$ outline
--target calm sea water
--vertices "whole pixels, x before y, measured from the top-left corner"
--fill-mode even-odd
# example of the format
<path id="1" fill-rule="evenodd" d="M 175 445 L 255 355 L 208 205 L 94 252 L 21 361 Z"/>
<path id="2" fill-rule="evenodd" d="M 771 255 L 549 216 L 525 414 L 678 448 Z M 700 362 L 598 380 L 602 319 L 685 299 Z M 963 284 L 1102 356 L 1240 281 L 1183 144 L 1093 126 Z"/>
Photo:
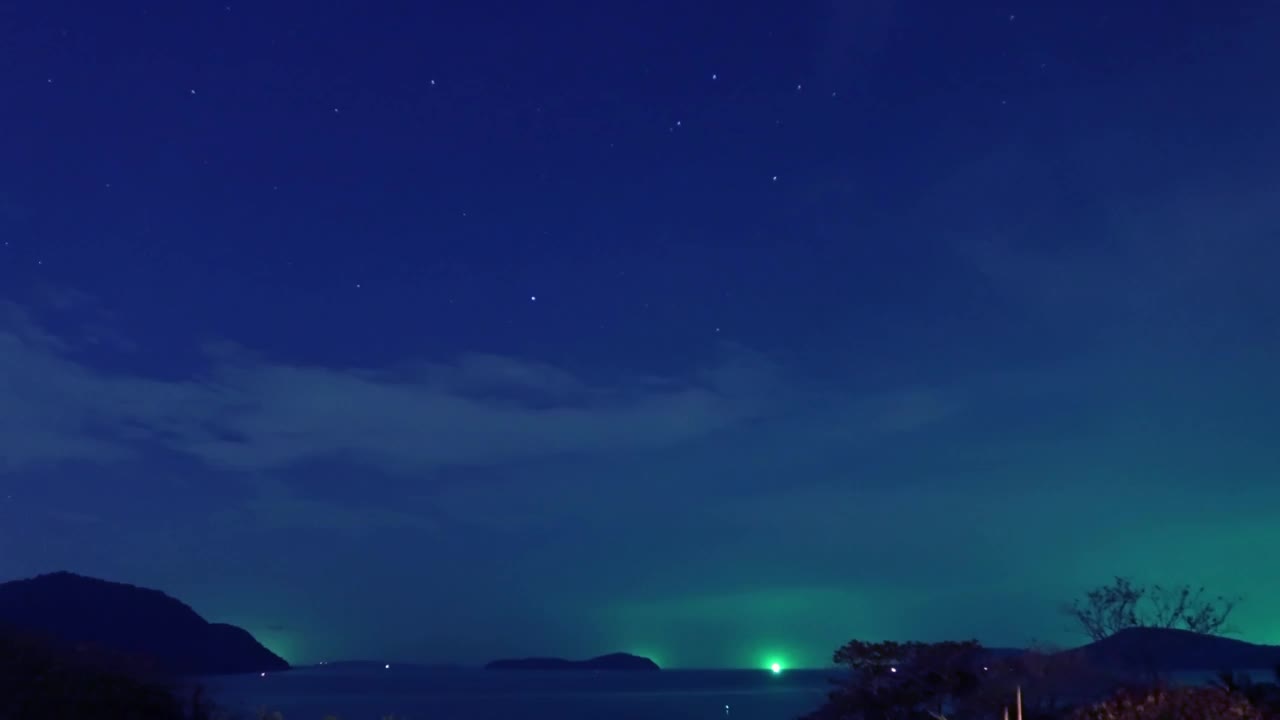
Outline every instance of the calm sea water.
<path id="1" fill-rule="evenodd" d="M 477 670 L 392 669 L 303 669 L 277 674 L 212 678 L 204 682 L 212 698 L 224 707 L 254 719 L 258 708 L 281 712 L 285 720 L 320 720 L 331 715 L 347 720 L 378 720 L 392 714 L 399 720 L 775 720 L 790 720 L 817 708 L 824 700 L 836 671 L 790 671 L 777 675 L 759 671 L 664 671 L 657 673 L 502 672 Z M 1177 673 L 1172 681 L 1193 684 L 1211 683 L 1216 673 Z M 1257 680 L 1271 680 L 1271 671 L 1248 671 Z"/>
<path id="2" fill-rule="evenodd" d="M 789 671 L 778 675 L 757 671 L 664 671 L 657 673 L 500 672 L 477 670 L 398 670 L 393 666 L 390 670 L 306 669 L 276 674 L 216 678 L 204 682 L 212 698 L 224 707 L 244 711 L 251 718 L 259 707 L 280 711 L 286 720 L 319 720 L 331 714 L 346 720 L 380 720 L 385 714 L 412 720 L 714 720 L 789 720 L 817 708 L 824 701 L 834 671 Z"/>

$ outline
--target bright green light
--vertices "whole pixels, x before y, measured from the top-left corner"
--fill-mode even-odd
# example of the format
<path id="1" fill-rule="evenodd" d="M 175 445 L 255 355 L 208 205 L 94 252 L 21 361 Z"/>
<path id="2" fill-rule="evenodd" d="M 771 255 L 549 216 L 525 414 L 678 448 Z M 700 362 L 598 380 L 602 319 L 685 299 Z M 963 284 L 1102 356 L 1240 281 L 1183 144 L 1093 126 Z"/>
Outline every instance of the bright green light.
<path id="1" fill-rule="evenodd" d="M 780 675 L 788 666 L 788 658 L 783 654 L 779 652 L 771 652 L 766 654 L 762 654 L 759 658 L 760 667 L 775 675 Z"/>

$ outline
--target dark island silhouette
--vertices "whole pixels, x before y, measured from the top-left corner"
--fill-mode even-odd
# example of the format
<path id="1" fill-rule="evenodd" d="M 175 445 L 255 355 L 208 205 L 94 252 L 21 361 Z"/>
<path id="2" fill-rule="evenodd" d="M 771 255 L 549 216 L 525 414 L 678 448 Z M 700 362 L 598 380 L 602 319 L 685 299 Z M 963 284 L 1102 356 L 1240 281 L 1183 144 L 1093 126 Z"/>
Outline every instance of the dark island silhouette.
<path id="1" fill-rule="evenodd" d="M 542 670 L 639 671 L 643 672 L 660 670 L 659 666 L 651 659 L 625 653 L 615 653 L 577 661 L 559 658 L 539 657 L 494 660 L 483 667 L 488 670 Z"/>
<path id="2" fill-rule="evenodd" d="M 1084 665 L 1101 670 L 1159 672 L 1216 672 L 1226 670 L 1269 670 L 1280 665 L 1280 646 L 1263 645 L 1217 635 L 1198 633 L 1182 629 L 1135 627 L 1121 630 L 1103 639 L 1080 646 L 1051 653 L 1056 657 L 1078 661 Z M 993 660 L 1013 659 L 1032 651 L 1025 648 L 982 648 L 982 655 Z"/>
<path id="3" fill-rule="evenodd" d="M 1111 669 L 1131 669 L 1159 672 L 1170 672 L 1268 669 L 1280 666 L 1280 646 L 1262 645 L 1215 635 L 1202 634 L 1180 629 L 1140 627 L 1122 630 L 1101 640 L 1060 653 L 1082 659 L 1088 666 Z"/>
<path id="4" fill-rule="evenodd" d="M 56 646 L 70 648 L 84 657 L 112 658 L 115 664 L 133 666 L 168 675 L 188 676 L 270 672 L 290 669 L 288 663 L 260 644 L 250 633 L 237 626 L 208 622 L 187 605 L 159 591 L 63 572 L 57 572 L 0 584 L 0 623 L 10 635 L 39 638 Z"/>

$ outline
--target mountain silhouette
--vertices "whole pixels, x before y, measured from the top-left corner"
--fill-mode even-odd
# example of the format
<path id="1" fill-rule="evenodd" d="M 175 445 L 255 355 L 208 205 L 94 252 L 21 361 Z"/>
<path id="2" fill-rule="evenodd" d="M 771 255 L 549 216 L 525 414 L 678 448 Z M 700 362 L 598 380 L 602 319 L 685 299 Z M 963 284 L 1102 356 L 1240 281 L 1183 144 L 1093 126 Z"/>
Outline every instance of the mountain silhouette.
<path id="1" fill-rule="evenodd" d="M 185 604 L 159 591 L 63 572 L 58 572 L 0 584 L 0 623 L 11 631 L 44 638 L 88 656 L 130 658 L 130 662 L 166 673 L 178 675 L 206 675 L 267 672 L 289 669 L 288 663 L 261 645 L 250 633 L 237 626 L 208 622 Z"/>
<path id="2" fill-rule="evenodd" d="M 1151 628 L 1131 628 L 1117 632 L 1112 636 L 1063 653 L 1080 656 L 1091 666 L 1162 672 L 1234 670 L 1273 668 L 1280 664 L 1280 646 L 1260 645 L 1225 637 L 1201 634 L 1179 629 Z"/>

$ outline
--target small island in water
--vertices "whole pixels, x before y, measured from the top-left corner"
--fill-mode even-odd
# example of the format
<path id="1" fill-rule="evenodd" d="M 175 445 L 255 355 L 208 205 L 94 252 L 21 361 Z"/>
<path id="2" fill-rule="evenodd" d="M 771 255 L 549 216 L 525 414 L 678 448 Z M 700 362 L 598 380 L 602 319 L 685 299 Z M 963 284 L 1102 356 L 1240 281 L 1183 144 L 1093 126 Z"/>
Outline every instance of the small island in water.
<path id="1" fill-rule="evenodd" d="M 652 659 L 625 653 L 614 653 L 585 660 L 576 661 L 559 658 L 539 657 L 515 659 L 502 659 L 493 661 L 483 666 L 488 670 L 577 670 L 606 671 L 657 671 L 661 669 Z"/>

